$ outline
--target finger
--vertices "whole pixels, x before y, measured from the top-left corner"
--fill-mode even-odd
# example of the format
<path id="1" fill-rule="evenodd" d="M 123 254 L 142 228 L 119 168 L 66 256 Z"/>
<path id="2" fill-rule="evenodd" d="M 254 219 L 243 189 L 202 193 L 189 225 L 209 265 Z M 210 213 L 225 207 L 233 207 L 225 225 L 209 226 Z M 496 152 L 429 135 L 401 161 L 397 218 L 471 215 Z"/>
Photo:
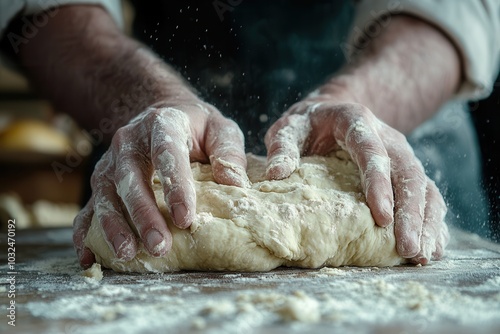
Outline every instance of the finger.
<path id="1" fill-rule="evenodd" d="M 213 173 L 216 182 L 227 185 L 233 185 L 248 188 L 250 187 L 250 182 L 247 176 L 246 171 L 247 163 L 244 146 L 244 138 L 243 134 L 235 122 L 218 115 L 212 117 L 208 126 L 206 138 L 206 150 L 211 162 Z"/>
<path id="2" fill-rule="evenodd" d="M 162 109 L 162 117 L 168 121 L 168 125 L 163 122 L 155 122 L 152 129 L 151 142 L 151 156 L 154 168 L 159 171 L 158 175 L 164 189 L 165 201 L 172 217 L 173 224 L 180 228 L 186 228 L 190 226 L 194 220 L 196 212 L 196 194 L 189 159 L 189 151 L 192 146 L 191 137 L 191 132 L 188 118 L 182 111 L 172 108 Z"/>
<path id="3" fill-rule="evenodd" d="M 433 181 L 428 180 L 426 192 L 426 200 L 425 215 L 420 243 L 420 251 L 411 261 L 415 263 L 425 265 L 431 260 L 431 257 L 440 258 L 443 254 L 444 245 L 442 243 L 442 229 L 446 226 L 444 223 L 444 219 L 447 210 L 446 205 L 439 191 Z"/>
<path id="4" fill-rule="evenodd" d="M 448 244 L 450 239 L 450 237 L 449 230 L 447 225 L 444 220 L 441 225 L 441 227 L 439 237 L 437 240 L 436 249 L 432 256 L 433 259 L 438 260 L 442 258 L 444 254 L 444 250 Z"/>
<path id="5" fill-rule="evenodd" d="M 120 152 L 120 157 L 117 162 L 116 175 L 116 186 L 117 192 L 124 204 L 130 216 L 132 223 L 135 227 L 145 247 L 152 256 L 162 256 L 171 248 L 172 242 L 172 237 L 169 231 L 165 220 L 158 207 L 151 185 L 151 179 L 152 171 L 151 164 L 146 157 L 135 151 Z"/>
<path id="6" fill-rule="evenodd" d="M 395 202 L 395 232 L 398 252 L 402 257 L 411 258 L 415 257 L 420 251 L 420 240 L 425 214 L 425 200 L 427 184 L 427 179 L 422 164 L 415 156 L 412 149 L 403 135 L 398 132 L 394 132 L 388 135 L 387 145 L 392 164 L 392 182 L 394 190 Z"/>
<path id="7" fill-rule="evenodd" d="M 300 161 L 300 157 L 307 139 L 311 130 L 311 127 L 308 115 L 292 114 L 288 114 L 278 120 L 267 132 L 265 138 L 265 142 L 267 150 L 267 162 L 266 175 L 268 179 L 278 180 L 288 177 L 299 165 Z"/>
<path id="8" fill-rule="evenodd" d="M 122 212 L 121 201 L 117 194 L 115 185 L 108 177 L 107 169 L 102 168 L 102 165 L 110 163 L 111 157 L 106 157 L 109 159 L 103 158 L 96 166 L 96 170 L 92 176 L 91 183 L 94 194 L 94 210 L 96 217 L 101 225 L 104 232 L 106 242 L 114 252 L 117 258 L 127 261 L 135 257 L 137 251 L 136 238 L 134 233 L 131 229 L 125 217 Z"/>
<path id="9" fill-rule="evenodd" d="M 85 246 L 84 241 L 90 227 L 91 222 L 94 212 L 92 208 L 93 206 L 93 199 L 91 198 L 88 202 L 75 218 L 73 224 L 73 239 L 74 245 L 80 265 L 85 269 L 91 266 L 95 261 L 95 257 L 88 247 Z"/>
<path id="10" fill-rule="evenodd" d="M 377 119 L 371 116 L 371 112 L 363 106 L 349 104 L 345 105 L 336 106 L 334 113 L 329 113 L 329 117 L 334 119 L 327 121 L 323 121 L 324 124 L 334 124 L 334 135 L 336 140 L 344 149 L 348 151 L 354 161 L 359 167 L 361 174 L 361 180 L 367 203 L 371 211 L 373 217 L 377 225 L 384 227 L 390 225 L 394 220 L 393 216 L 394 198 L 391 181 L 390 160 L 384 144 L 377 133 L 380 131 L 381 124 Z"/>

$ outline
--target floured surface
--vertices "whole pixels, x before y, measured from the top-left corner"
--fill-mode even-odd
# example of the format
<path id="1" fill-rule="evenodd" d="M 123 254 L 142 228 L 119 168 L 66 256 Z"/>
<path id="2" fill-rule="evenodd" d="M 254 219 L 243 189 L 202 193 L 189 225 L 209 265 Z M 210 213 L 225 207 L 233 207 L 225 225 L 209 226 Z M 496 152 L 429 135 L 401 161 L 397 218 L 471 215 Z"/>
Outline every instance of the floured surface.
<path id="1" fill-rule="evenodd" d="M 382 268 L 358 268 L 348 267 L 313 270 L 295 269 L 280 269 L 265 273 L 223 273 L 188 272 L 160 274 L 121 274 L 104 269 L 102 282 L 82 277 L 71 242 L 71 229 L 48 232 L 37 230 L 28 235 L 24 232 L 17 235 L 17 253 L 16 300 L 18 319 L 15 329 L 8 326 L 6 321 L 0 322 L 0 333 L 165 333 L 333 333 L 473 333 L 498 334 L 500 328 L 500 245 L 485 242 L 473 235 L 451 231 L 452 239 L 446 258 L 423 267 L 405 266 Z M 7 305 L 6 291 L 8 286 L 5 275 L 0 278 L 0 304 Z M 0 270 L 7 273 L 6 260 L 2 258 Z"/>
<path id="2" fill-rule="evenodd" d="M 282 266 L 309 268 L 350 265 L 363 266 L 392 266 L 405 262 L 396 254 L 393 227 L 381 228 L 375 225 L 362 193 L 358 169 L 343 151 L 338 151 L 330 157 L 303 157 L 298 168 L 288 179 L 277 181 L 265 181 L 265 159 L 248 154 L 248 175 L 252 184 L 250 188 L 243 188 L 221 185 L 214 182 L 210 165 L 192 164 L 197 196 L 197 216 L 190 229 L 184 230 L 177 229 L 171 222 L 163 197 L 162 187 L 158 182 L 153 185 L 158 204 L 173 235 L 173 248 L 162 258 L 151 258 L 141 244 L 137 257 L 126 263 L 115 258 L 111 249 L 104 239 L 102 229 L 95 216 L 85 242 L 102 265 L 117 271 L 142 272 L 165 272 L 183 270 L 242 271 L 266 271 Z"/>

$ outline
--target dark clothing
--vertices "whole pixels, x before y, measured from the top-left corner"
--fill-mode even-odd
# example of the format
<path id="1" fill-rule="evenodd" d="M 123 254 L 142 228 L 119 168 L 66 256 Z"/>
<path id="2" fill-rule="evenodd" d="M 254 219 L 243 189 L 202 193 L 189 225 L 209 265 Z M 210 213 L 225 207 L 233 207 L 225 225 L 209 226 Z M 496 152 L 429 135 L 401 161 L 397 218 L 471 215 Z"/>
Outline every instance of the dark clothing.
<path id="1" fill-rule="evenodd" d="M 216 1 L 135 1 L 136 17 L 134 28 L 135 35 L 181 73 L 206 101 L 212 103 L 227 116 L 235 120 L 245 134 L 247 151 L 265 155 L 263 139 L 266 130 L 290 105 L 300 100 L 341 66 L 345 59 L 339 44 L 346 38 L 354 12 L 350 1 L 271 1 L 253 0 L 245 1 L 223 12 L 215 7 Z"/>

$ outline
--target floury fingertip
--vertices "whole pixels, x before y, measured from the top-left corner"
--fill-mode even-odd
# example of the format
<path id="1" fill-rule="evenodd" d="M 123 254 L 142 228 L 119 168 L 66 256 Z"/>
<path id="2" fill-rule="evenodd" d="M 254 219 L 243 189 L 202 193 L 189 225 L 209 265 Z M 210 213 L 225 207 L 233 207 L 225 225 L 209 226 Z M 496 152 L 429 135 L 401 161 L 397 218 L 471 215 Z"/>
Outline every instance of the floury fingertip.
<path id="1" fill-rule="evenodd" d="M 276 155 L 270 158 L 266 170 L 266 175 L 269 179 L 276 180 L 281 180 L 289 177 L 298 166 L 298 160 L 285 155 L 281 154 L 280 155 Z"/>
<path id="2" fill-rule="evenodd" d="M 155 229 L 152 229 L 146 233 L 146 240 L 150 253 L 155 256 L 160 256 L 165 254 L 167 250 L 165 238 L 163 236 L 159 231 Z"/>

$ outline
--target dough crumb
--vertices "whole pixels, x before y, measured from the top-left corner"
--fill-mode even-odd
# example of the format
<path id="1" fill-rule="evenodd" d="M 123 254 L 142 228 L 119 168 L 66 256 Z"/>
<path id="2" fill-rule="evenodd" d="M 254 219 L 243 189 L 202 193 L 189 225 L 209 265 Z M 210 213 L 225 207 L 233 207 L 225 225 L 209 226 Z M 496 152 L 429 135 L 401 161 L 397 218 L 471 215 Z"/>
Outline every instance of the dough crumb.
<path id="1" fill-rule="evenodd" d="M 205 319 L 201 317 L 194 317 L 191 324 L 192 329 L 197 330 L 201 330 L 205 329 L 207 325 Z"/>
<path id="2" fill-rule="evenodd" d="M 320 320 L 321 316 L 319 308 L 319 304 L 317 300 L 310 297 L 301 291 L 296 291 L 293 296 L 289 297 L 282 306 L 277 309 L 277 313 L 281 316 L 283 320 L 288 321 L 294 321 L 310 323 L 318 322 Z"/>
<path id="3" fill-rule="evenodd" d="M 235 304 L 229 301 L 220 301 L 218 302 L 212 302 L 207 304 L 205 308 L 201 310 L 201 315 L 214 316 L 219 317 L 217 316 L 222 316 L 229 315 L 235 313 Z"/>
<path id="4" fill-rule="evenodd" d="M 101 269 L 101 265 L 97 263 L 94 263 L 92 266 L 84 271 L 83 270 L 82 276 L 92 279 L 96 281 L 101 281 L 103 277 L 103 273 Z"/>
<path id="5" fill-rule="evenodd" d="M 343 276 L 347 275 L 347 272 L 343 270 L 337 268 L 323 267 L 317 273 L 318 277 L 319 275 L 338 276 Z"/>

